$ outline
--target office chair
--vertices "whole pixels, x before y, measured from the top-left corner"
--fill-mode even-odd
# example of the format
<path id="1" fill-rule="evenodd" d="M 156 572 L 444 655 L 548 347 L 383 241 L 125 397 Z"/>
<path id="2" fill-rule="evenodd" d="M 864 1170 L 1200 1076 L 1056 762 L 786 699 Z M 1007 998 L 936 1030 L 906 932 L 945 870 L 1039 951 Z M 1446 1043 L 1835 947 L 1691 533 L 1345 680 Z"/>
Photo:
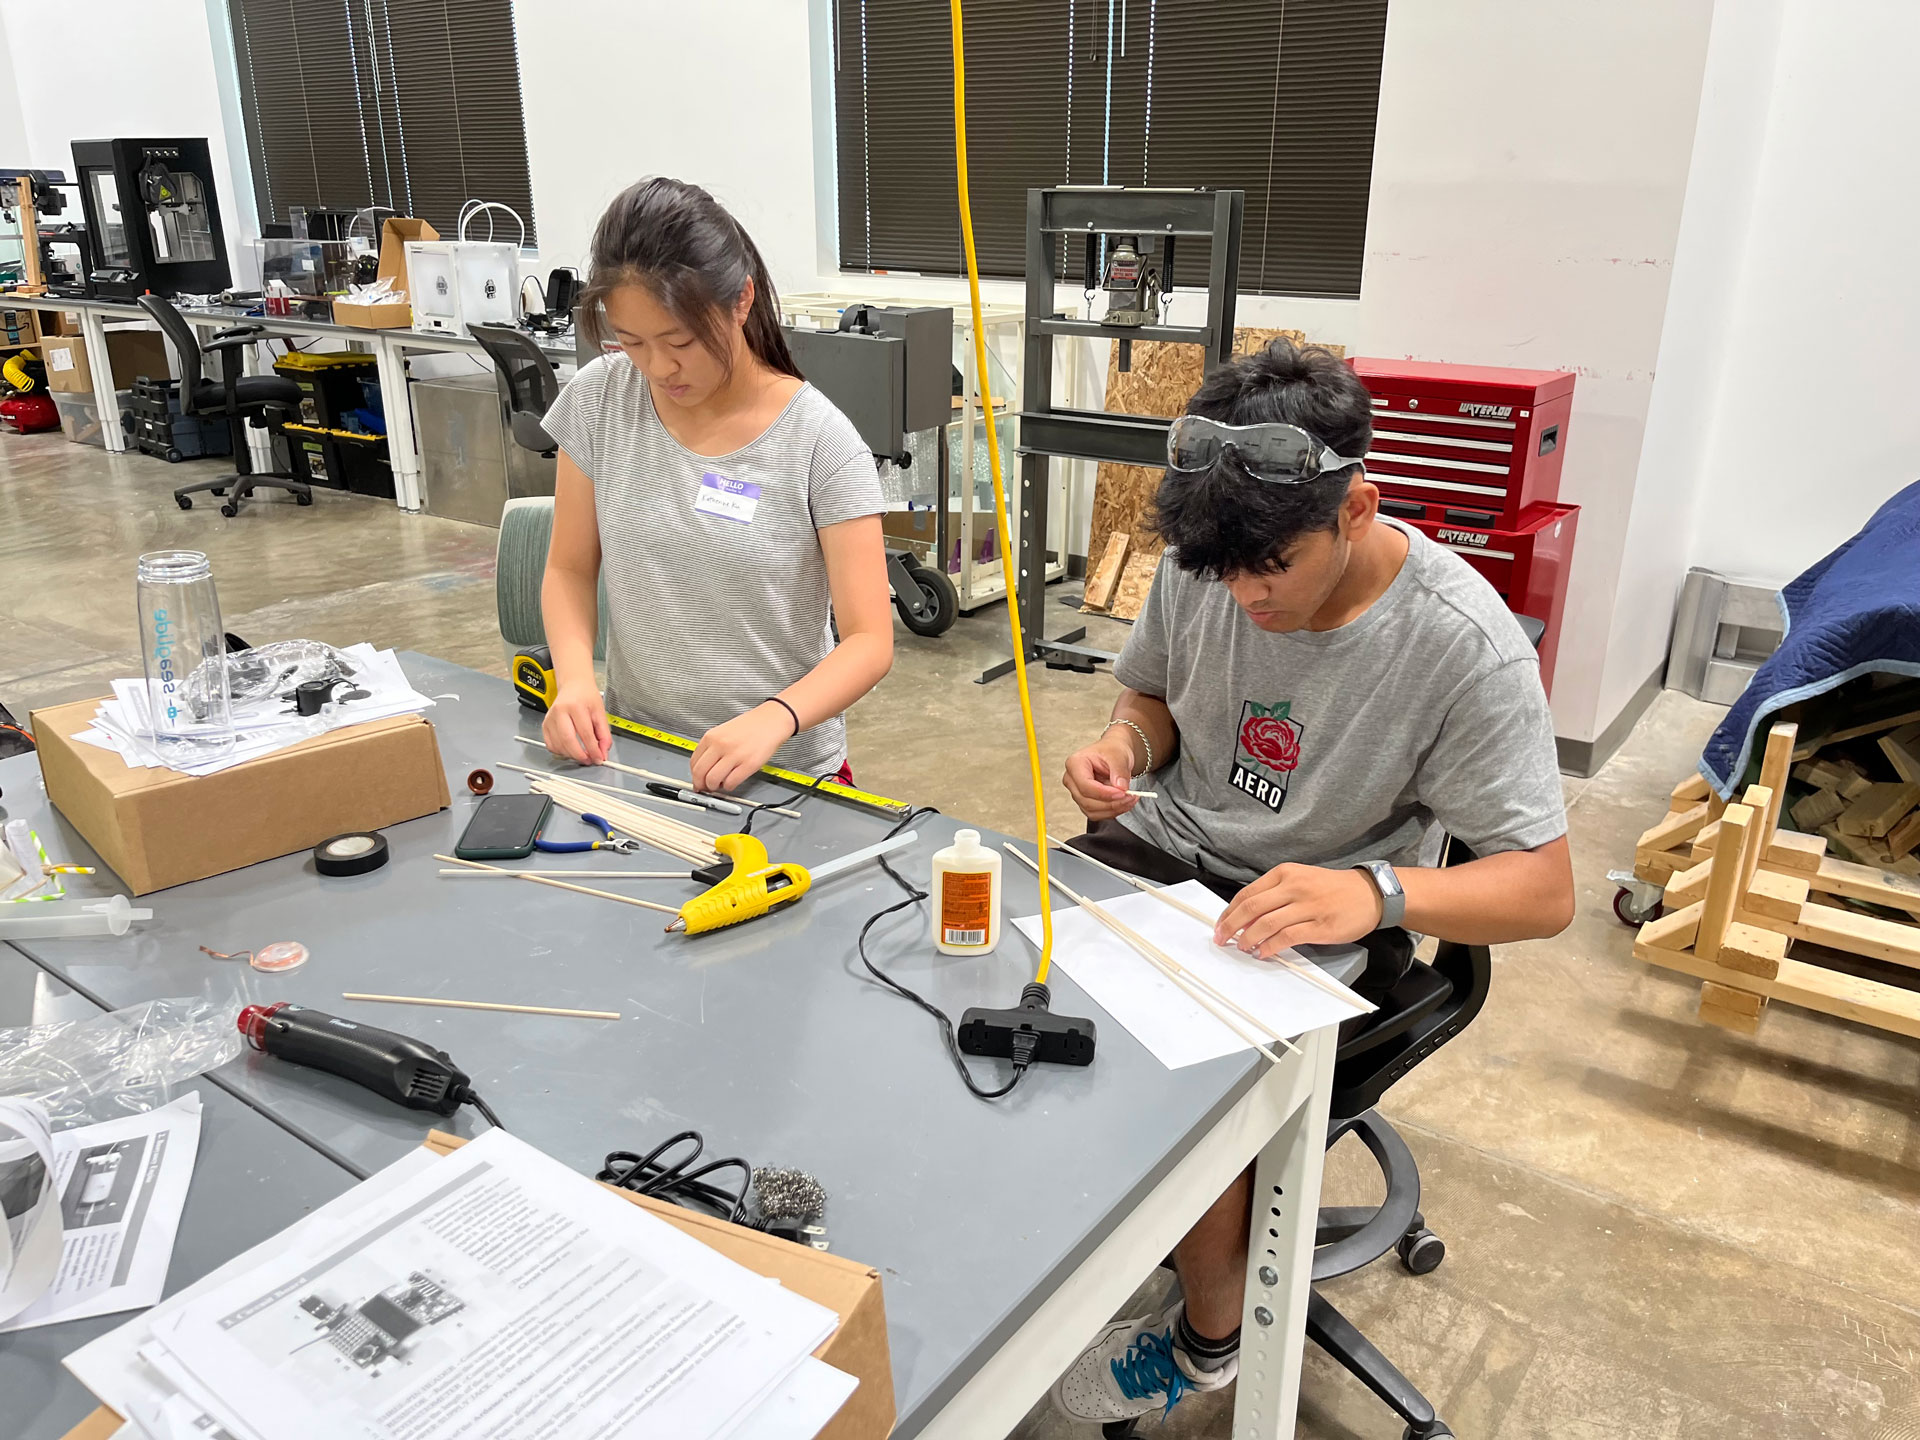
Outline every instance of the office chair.
<path id="1" fill-rule="evenodd" d="M 558 444 L 546 433 L 541 422 L 561 389 L 552 364 L 531 336 L 511 326 L 472 325 L 469 330 L 494 362 L 498 386 L 514 440 L 523 447 L 551 458 L 557 454 Z"/>
<path id="2" fill-rule="evenodd" d="M 302 394 L 294 381 L 278 375 L 243 375 L 243 349 L 265 332 L 262 326 L 242 325 L 220 330 L 203 346 L 194 329 L 170 302 L 150 293 L 138 296 L 138 303 L 158 325 L 177 353 L 182 411 L 190 415 L 223 414 L 228 426 L 236 472 L 218 479 L 181 486 L 172 493 L 182 510 L 192 509 L 191 494 L 206 490 L 225 498 L 220 512 L 231 519 L 258 486 L 287 490 L 300 506 L 312 505 L 311 487 L 288 472 L 255 473 L 245 431 L 247 421 L 264 428 L 271 413 L 297 414 Z M 222 377 L 217 383 L 204 376 L 204 355 L 209 352 L 220 352 Z"/>

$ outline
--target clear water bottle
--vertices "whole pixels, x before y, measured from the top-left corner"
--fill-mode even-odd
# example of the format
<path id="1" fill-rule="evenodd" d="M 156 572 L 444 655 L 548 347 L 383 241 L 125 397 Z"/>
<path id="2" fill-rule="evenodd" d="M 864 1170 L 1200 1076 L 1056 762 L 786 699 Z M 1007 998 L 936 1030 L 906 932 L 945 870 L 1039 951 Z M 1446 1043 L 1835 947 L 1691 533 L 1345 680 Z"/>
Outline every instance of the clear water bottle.
<path id="1" fill-rule="evenodd" d="M 217 758 L 231 749 L 235 739 L 227 672 L 225 634 L 209 558 L 202 552 L 172 550 L 139 557 L 136 589 L 139 624 L 153 744 L 167 763 L 189 765 Z"/>

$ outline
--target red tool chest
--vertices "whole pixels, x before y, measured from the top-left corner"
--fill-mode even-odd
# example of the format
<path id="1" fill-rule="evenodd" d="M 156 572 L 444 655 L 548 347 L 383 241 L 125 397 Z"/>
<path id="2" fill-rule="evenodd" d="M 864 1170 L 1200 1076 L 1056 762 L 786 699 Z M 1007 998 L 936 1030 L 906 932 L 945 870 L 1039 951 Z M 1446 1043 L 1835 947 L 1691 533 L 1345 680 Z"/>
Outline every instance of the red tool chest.
<path id="1" fill-rule="evenodd" d="M 1351 363 L 1374 398 L 1374 436 L 1366 461 L 1368 476 L 1397 505 L 1387 512 L 1427 522 L 1518 530 L 1529 506 L 1557 501 L 1575 377 L 1570 373 L 1359 358 Z"/>
<path id="2" fill-rule="evenodd" d="M 1409 518 L 1411 523 L 1436 542 L 1455 551 L 1486 578 L 1514 612 L 1538 618 L 1546 627 L 1539 646 L 1542 683 L 1550 694 L 1580 507 L 1540 504 L 1529 508 L 1518 528 L 1508 529 Z"/>

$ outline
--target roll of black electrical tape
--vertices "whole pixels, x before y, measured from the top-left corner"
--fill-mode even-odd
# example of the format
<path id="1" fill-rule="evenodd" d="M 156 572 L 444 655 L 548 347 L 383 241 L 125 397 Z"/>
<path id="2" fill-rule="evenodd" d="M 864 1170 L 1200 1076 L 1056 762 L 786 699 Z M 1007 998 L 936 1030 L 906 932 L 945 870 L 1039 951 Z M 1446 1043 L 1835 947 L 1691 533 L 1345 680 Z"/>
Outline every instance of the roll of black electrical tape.
<path id="1" fill-rule="evenodd" d="M 313 853 L 316 868 L 320 874 L 333 877 L 355 876 L 371 872 L 385 866 L 389 857 L 389 847 L 383 836 L 374 832 L 356 832 L 333 837 L 316 846 Z"/>

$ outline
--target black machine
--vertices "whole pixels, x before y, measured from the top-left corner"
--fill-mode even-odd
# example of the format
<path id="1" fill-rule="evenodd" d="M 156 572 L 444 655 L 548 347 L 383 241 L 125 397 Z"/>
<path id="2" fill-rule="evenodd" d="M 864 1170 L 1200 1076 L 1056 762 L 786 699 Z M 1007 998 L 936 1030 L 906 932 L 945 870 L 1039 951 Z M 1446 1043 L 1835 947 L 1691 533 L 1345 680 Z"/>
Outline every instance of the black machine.
<path id="1" fill-rule="evenodd" d="M 20 215 L 22 227 L 26 226 L 25 210 L 30 210 L 39 250 L 42 278 L 49 295 L 65 298 L 89 298 L 92 294 L 90 275 L 95 266 L 87 227 L 69 208 L 79 189 L 78 182 L 69 181 L 60 170 L 22 170 L 0 171 L 0 207 Z"/>
<path id="2" fill-rule="evenodd" d="M 72 147 L 93 253 L 92 286 L 98 298 L 132 301 L 144 293 L 208 295 L 226 289 L 231 279 L 207 140 L 203 138 L 76 140 Z"/>
<path id="3" fill-rule="evenodd" d="M 904 442 L 907 433 L 939 427 L 935 559 L 947 554 L 947 447 L 944 427 L 952 420 L 953 372 L 951 357 L 952 310 L 943 308 L 863 305 L 847 308 L 836 331 L 786 328 L 788 345 L 804 376 L 852 421 L 874 455 L 900 465 L 912 463 Z M 936 636 L 951 628 L 958 614 L 958 592 L 943 569 L 923 564 L 913 552 L 889 545 L 886 552 L 892 593 L 903 623 L 917 635 Z"/>

